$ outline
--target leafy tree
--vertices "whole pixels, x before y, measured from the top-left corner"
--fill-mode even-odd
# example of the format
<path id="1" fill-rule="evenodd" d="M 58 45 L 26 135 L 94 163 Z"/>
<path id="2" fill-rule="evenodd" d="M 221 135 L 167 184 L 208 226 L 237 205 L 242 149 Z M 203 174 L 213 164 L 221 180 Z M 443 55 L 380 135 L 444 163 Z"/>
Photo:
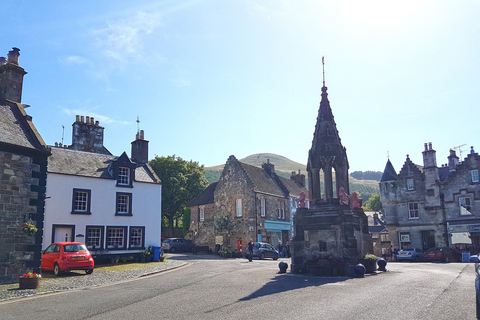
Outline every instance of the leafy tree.
<path id="1" fill-rule="evenodd" d="M 163 220 L 172 231 L 173 235 L 175 231 L 175 227 L 183 226 L 188 228 L 190 223 L 184 220 L 188 202 L 198 195 L 202 191 L 207 187 L 208 182 L 205 178 L 205 172 L 203 164 L 200 166 L 198 162 L 184 160 L 180 157 L 173 156 L 163 157 L 156 156 L 154 159 L 149 161 L 149 163 L 162 182 L 162 210 Z"/>
<path id="2" fill-rule="evenodd" d="M 381 210 L 382 208 L 382 204 L 380 201 L 380 195 L 381 194 L 377 193 L 371 196 L 368 201 L 364 204 L 363 209 L 366 211 L 372 211 L 377 212 Z"/>
<path id="3" fill-rule="evenodd" d="M 226 233 L 229 235 L 231 232 L 235 227 L 235 223 L 233 219 L 229 216 L 228 215 L 224 216 L 215 218 L 214 225 L 215 223 L 215 230 L 222 233 Z"/>

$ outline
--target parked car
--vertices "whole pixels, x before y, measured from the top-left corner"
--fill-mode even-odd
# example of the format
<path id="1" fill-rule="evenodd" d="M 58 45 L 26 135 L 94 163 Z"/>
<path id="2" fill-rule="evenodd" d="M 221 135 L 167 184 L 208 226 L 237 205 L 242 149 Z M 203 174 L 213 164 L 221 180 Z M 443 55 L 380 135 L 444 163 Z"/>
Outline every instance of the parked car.
<path id="1" fill-rule="evenodd" d="M 480 259 L 478 255 L 474 255 L 469 258 L 470 262 L 475 262 L 475 272 L 476 276 L 475 280 L 476 302 L 476 318 L 480 320 Z"/>
<path id="2" fill-rule="evenodd" d="M 423 259 L 424 258 L 424 254 L 422 249 L 416 248 L 405 248 L 401 250 L 400 250 L 397 256 L 396 255 L 397 261 L 413 261 L 417 262 Z"/>
<path id="3" fill-rule="evenodd" d="M 424 256 L 424 260 L 426 261 L 430 261 L 455 262 L 461 262 L 462 258 L 461 257 L 461 253 L 457 252 L 453 249 L 448 247 L 434 247 L 436 248 L 432 248 L 425 252 Z"/>
<path id="4" fill-rule="evenodd" d="M 172 253 L 181 251 L 190 252 L 195 245 L 194 244 L 191 240 L 180 238 L 168 238 L 162 242 L 162 249 L 164 252 L 168 252 Z"/>
<path id="5" fill-rule="evenodd" d="M 88 249 L 86 248 L 85 244 L 78 242 L 57 242 L 50 245 L 44 250 L 42 251 L 41 266 L 41 270 L 49 270 L 54 272 L 55 276 L 59 275 L 63 272 L 68 272 L 72 270 L 85 270 L 86 274 L 91 274 L 94 269 L 94 260 Z"/>
<path id="6" fill-rule="evenodd" d="M 273 258 L 271 259 L 276 260 L 279 258 L 279 254 L 277 250 L 270 244 L 268 243 L 258 242 L 254 242 L 253 253 L 253 257 L 256 257 L 262 260 L 266 258 Z M 248 248 L 245 253 L 245 257 L 248 258 L 249 255 Z"/>

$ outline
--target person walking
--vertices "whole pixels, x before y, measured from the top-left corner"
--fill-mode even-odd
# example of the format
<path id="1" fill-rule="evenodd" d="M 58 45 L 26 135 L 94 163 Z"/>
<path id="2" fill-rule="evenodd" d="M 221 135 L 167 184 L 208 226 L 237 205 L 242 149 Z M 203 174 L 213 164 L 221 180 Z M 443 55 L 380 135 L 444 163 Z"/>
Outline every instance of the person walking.
<path id="1" fill-rule="evenodd" d="M 253 256 L 253 249 L 254 245 L 253 243 L 253 239 L 250 239 L 250 242 L 248 244 L 249 260 L 249 262 L 252 262 Z"/>

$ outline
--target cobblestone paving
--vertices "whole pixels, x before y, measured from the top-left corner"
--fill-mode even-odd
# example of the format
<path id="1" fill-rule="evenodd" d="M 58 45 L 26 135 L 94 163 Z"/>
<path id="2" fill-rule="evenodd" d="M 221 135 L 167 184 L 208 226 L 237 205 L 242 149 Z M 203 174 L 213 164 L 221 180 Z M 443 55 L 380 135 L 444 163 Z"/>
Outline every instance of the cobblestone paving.
<path id="1" fill-rule="evenodd" d="M 35 289 L 24 289 L 20 290 L 18 283 L 10 284 L 0 285 L 0 302 L 13 299 L 54 292 L 72 290 L 95 286 L 103 285 L 140 277 L 178 267 L 187 264 L 187 261 L 167 260 L 163 262 L 139 263 L 114 266 L 98 266 L 91 275 L 87 275 L 82 271 L 75 271 L 56 277 L 51 273 L 46 273 L 42 274 L 43 278 L 41 280 L 39 288 Z"/>

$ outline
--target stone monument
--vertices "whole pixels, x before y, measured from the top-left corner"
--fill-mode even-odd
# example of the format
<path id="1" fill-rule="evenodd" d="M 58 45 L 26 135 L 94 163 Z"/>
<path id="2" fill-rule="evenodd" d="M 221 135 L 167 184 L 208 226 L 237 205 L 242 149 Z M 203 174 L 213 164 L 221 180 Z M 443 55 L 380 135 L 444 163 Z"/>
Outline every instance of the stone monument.
<path id="1" fill-rule="evenodd" d="M 307 168 L 311 203 L 308 209 L 300 205 L 293 219 L 294 231 L 294 237 L 292 243 L 292 262 L 291 269 L 293 273 L 308 273 L 327 276 L 350 275 L 354 267 L 365 254 L 373 253 L 373 243 L 368 230 L 368 223 L 366 215 L 361 207 L 362 200 L 355 194 L 349 195 L 349 178 L 348 171 L 349 167 L 346 150 L 342 145 L 327 95 L 327 89 L 324 75 L 321 100 L 311 148 L 309 152 Z M 322 183 L 321 174 L 323 171 L 323 198 L 321 187 Z"/>

